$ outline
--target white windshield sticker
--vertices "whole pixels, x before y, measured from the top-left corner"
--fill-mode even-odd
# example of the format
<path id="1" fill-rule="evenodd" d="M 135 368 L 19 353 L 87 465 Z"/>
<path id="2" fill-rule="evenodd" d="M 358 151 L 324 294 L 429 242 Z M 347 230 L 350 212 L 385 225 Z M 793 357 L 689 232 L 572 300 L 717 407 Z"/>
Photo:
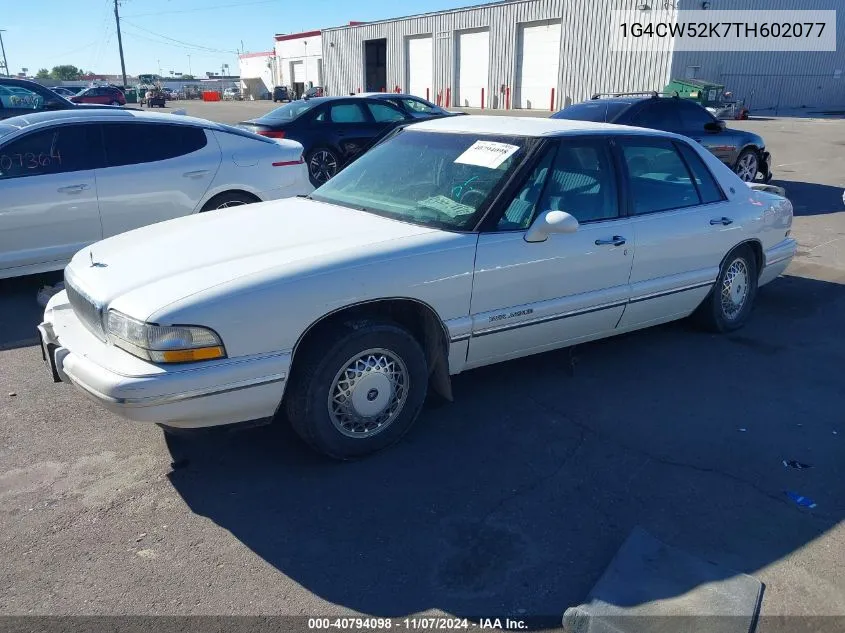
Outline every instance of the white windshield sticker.
<path id="1" fill-rule="evenodd" d="M 472 207 L 453 200 L 443 195 L 439 195 L 421 201 L 417 204 L 421 207 L 429 208 L 443 213 L 453 218 L 474 213 L 476 209 Z"/>
<path id="2" fill-rule="evenodd" d="M 489 141 L 477 141 L 454 161 L 455 163 L 473 165 L 494 169 L 498 168 L 503 162 L 517 151 L 520 147 L 513 145 L 504 143 Z"/>

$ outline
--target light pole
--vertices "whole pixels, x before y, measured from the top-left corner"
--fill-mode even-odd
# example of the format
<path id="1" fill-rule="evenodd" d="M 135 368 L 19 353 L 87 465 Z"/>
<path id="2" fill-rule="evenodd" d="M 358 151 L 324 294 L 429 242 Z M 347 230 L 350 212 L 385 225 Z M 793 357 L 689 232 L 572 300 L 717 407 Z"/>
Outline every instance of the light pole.
<path id="1" fill-rule="evenodd" d="M 188 60 L 189 74 L 190 76 L 192 74 L 191 63 L 191 56 L 189 53 L 187 56 Z"/>
<path id="2" fill-rule="evenodd" d="M 0 51 L 2 52 L 3 60 L 3 64 L 4 74 L 8 76 L 9 74 L 9 69 L 7 60 L 4 46 L 2 37 L 2 33 L 7 31 L 4 29 L 0 29 Z"/>
<path id="3" fill-rule="evenodd" d="M 302 40 L 305 48 L 304 62 L 304 84 L 306 92 L 308 90 L 307 69 L 308 62 L 307 55 L 307 44 L 308 44 L 307 40 Z"/>

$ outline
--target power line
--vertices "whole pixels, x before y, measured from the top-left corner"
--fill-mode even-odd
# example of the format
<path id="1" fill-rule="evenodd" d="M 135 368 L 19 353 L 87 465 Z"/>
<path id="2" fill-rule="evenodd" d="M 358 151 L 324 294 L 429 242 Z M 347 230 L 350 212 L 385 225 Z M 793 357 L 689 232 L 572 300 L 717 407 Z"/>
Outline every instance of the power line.
<path id="1" fill-rule="evenodd" d="M 124 30 L 124 35 L 130 36 L 134 38 L 157 44 L 171 47 L 185 51 L 193 51 L 196 53 L 205 53 L 205 55 L 194 55 L 194 57 L 201 57 L 209 59 L 215 58 L 215 55 L 221 54 L 229 54 L 231 51 L 200 50 L 169 42 L 154 38 L 134 32 L 133 30 Z"/>
<path id="2" fill-rule="evenodd" d="M 180 45 L 184 47 L 218 53 L 237 54 L 235 50 L 219 49 L 194 44 L 173 38 L 150 30 L 124 19 L 124 23 L 129 25 L 134 28 L 145 32 L 157 37 Z"/>
<path id="3" fill-rule="evenodd" d="M 258 1 L 235 4 L 219 5 L 210 7 L 181 10 L 174 10 L 151 13 L 133 14 L 123 17 L 132 17 L 130 18 L 175 14 L 194 13 L 227 8 L 238 8 L 246 6 L 251 6 L 265 4 L 275 3 L 279 0 L 258 0 Z"/>

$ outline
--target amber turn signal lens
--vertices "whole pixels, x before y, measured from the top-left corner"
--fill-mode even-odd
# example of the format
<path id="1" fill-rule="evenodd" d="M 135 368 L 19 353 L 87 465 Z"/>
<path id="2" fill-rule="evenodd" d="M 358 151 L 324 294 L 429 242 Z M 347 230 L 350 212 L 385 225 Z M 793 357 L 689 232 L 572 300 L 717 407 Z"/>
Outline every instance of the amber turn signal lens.
<path id="1" fill-rule="evenodd" d="M 161 357 L 159 362 L 168 363 L 191 362 L 215 359 L 225 357 L 224 347 L 218 346 L 191 349 L 167 351 L 159 352 Z"/>

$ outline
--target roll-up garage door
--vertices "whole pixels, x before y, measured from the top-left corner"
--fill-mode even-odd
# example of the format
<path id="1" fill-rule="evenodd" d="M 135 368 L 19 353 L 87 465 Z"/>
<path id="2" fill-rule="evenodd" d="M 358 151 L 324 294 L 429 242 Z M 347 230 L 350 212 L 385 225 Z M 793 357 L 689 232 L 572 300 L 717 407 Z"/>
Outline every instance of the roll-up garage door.
<path id="1" fill-rule="evenodd" d="M 407 38 L 406 42 L 407 78 L 407 93 L 430 100 L 433 93 L 433 52 L 431 36 Z"/>
<path id="2" fill-rule="evenodd" d="M 458 88 L 457 93 L 452 101 L 453 105 L 463 107 L 481 107 L 482 89 L 487 101 L 489 94 L 488 85 L 489 55 L 489 30 L 481 30 L 465 31 L 458 34 L 456 50 L 458 75 L 456 83 Z"/>
<path id="3" fill-rule="evenodd" d="M 554 109 L 553 99 L 557 101 L 557 95 L 553 96 L 553 90 L 557 88 L 559 66 L 561 26 L 559 21 L 520 24 L 518 38 L 518 59 L 517 86 L 514 102 L 514 107 L 529 109 Z"/>

